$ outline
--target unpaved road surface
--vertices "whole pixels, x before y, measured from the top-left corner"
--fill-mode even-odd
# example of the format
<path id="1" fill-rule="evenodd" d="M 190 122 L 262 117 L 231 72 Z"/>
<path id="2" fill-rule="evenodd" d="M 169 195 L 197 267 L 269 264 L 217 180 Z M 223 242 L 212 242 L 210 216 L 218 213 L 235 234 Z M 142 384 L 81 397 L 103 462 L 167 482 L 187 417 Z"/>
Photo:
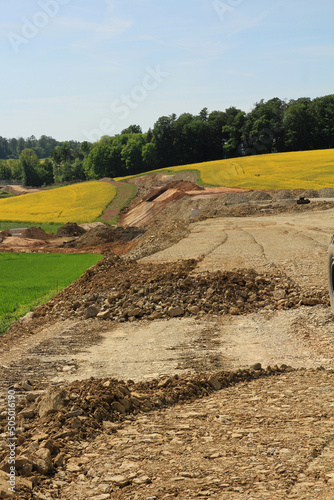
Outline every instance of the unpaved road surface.
<path id="1" fill-rule="evenodd" d="M 334 499 L 334 416 L 333 412 L 334 324 L 325 296 L 327 292 L 327 249 L 334 226 L 334 209 L 324 211 L 251 217 L 228 217 L 203 220 L 190 224 L 188 235 L 172 246 L 142 259 L 136 267 L 125 266 L 119 278 L 108 273 L 108 268 L 98 267 L 78 285 L 57 297 L 47 311 L 14 326 L 3 338 L 0 365 L 2 400 L 2 469 L 6 460 L 5 411 L 6 386 L 15 383 L 19 403 L 18 430 L 22 442 L 16 452 L 22 457 L 18 498 L 45 499 L 163 499 L 167 498 L 268 499 Z M 279 372 L 250 370 L 249 380 L 231 379 L 227 385 L 225 373 L 248 368 L 258 363 L 264 367 L 284 364 L 296 369 Z M 67 392 L 68 398 L 48 416 L 40 415 L 40 403 L 52 390 Z M 236 272 L 225 286 L 214 288 L 215 273 Z M 173 267 L 181 259 L 198 259 L 186 273 L 181 266 L 173 279 Z M 93 305 L 105 313 L 104 319 L 85 318 L 85 311 Z M 112 397 L 105 394 L 114 378 L 124 381 Z M 118 298 L 118 290 L 130 290 L 129 301 Z M 90 377 L 102 378 L 105 386 L 94 386 L 95 381 L 85 382 Z M 206 381 L 213 373 L 216 378 L 209 391 Z M 92 398 L 104 405 L 103 410 L 91 404 Z M 38 465 L 38 460 L 50 461 L 49 467 Z M 173 384 L 179 384 L 175 391 L 164 395 Z M 4 476 L 0 475 L 0 490 L 4 488 Z M 106 316 L 108 306 L 114 316 Z M 153 268 L 165 262 L 166 268 Z M 261 287 L 254 293 L 254 285 Z"/>

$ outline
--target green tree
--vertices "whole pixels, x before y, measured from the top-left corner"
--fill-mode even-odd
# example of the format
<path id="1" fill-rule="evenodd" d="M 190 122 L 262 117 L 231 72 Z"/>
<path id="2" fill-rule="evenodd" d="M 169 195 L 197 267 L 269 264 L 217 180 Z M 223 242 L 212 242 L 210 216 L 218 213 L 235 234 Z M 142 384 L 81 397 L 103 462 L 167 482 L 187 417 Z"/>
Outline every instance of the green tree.
<path id="1" fill-rule="evenodd" d="M 43 184 L 43 180 L 39 176 L 38 170 L 40 163 L 38 158 L 35 152 L 31 149 L 28 148 L 23 150 L 19 158 L 20 165 L 22 170 L 22 178 L 24 186 L 35 186 L 37 187 Z"/>
<path id="2" fill-rule="evenodd" d="M 312 113 L 311 98 L 301 98 L 299 99 L 290 101 L 284 116 L 283 124 L 284 124 L 287 151 L 295 151 L 310 150 L 314 148 L 315 138 L 315 125 L 316 123 L 314 115 Z"/>
<path id="3" fill-rule="evenodd" d="M 311 111 L 315 121 L 315 128 L 314 147 L 317 149 L 321 149 L 334 148 L 334 94 L 314 99 L 311 106 L 312 111 Z"/>
<path id="4" fill-rule="evenodd" d="M 122 161 L 124 162 L 126 174 L 135 174 L 140 173 L 144 171 L 143 164 L 142 150 L 145 144 L 145 139 L 143 134 L 131 134 L 127 142 L 124 146 L 122 150 Z"/>
<path id="5" fill-rule="evenodd" d="M 142 149 L 142 157 L 143 167 L 144 171 L 148 171 L 158 169 L 159 167 L 159 161 L 156 146 L 153 142 L 149 142 L 145 144 L 144 145 Z"/>

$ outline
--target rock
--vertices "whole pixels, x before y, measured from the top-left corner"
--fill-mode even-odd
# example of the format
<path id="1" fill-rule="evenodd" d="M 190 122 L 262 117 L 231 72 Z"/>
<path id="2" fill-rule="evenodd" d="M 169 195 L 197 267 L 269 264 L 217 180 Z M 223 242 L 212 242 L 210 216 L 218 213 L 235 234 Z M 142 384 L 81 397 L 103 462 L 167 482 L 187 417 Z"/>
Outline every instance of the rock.
<path id="1" fill-rule="evenodd" d="M 255 371 L 262 370 L 262 366 L 261 363 L 257 363 L 251 366 L 252 371 L 253 370 L 257 370 Z"/>
<path id="2" fill-rule="evenodd" d="M 106 319 L 110 317 L 111 313 L 110 309 L 107 309 L 107 310 L 99 312 L 97 315 L 97 318 L 102 319 Z"/>
<path id="3" fill-rule="evenodd" d="M 175 306 L 177 307 L 170 307 L 168 310 L 168 315 L 171 317 L 178 317 L 184 315 L 185 312 L 183 308 L 179 306 Z"/>
<path id="4" fill-rule="evenodd" d="M 41 418 L 46 416 L 51 413 L 59 410 L 65 406 L 65 400 L 67 397 L 67 393 L 64 389 L 60 391 L 56 391 L 49 393 L 43 397 L 38 406 L 38 413 Z"/>
<path id="5" fill-rule="evenodd" d="M 135 317 L 142 316 L 142 310 L 139 308 L 130 308 L 125 311 L 127 312 L 125 312 L 128 317 Z"/>
<path id="6" fill-rule="evenodd" d="M 37 450 L 35 454 L 35 457 L 33 457 L 33 469 L 34 469 L 38 472 L 44 475 L 47 475 L 52 469 L 52 460 L 50 450 L 46 448 L 42 448 L 38 450 Z"/>
<path id="7" fill-rule="evenodd" d="M 25 419 L 31 419 L 35 417 L 35 412 L 32 410 L 24 410 L 19 413 L 19 416 L 23 417 Z"/>
<path id="8" fill-rule="evenodd" d="M 122 414 L 125 414 L 126 412 L 125 408 L 124 407 L 122 404 L 116 401 L 110 405 L 110 406 L 113 411 L 116 411 Z"/>
<path id="9" fill-rule="evenodd" d="M 121 292 L 117 291 L 110 293 L 107 298 L 108 303 L 111 304 L 117 299 L 121 297 Z"/>
<path id="10" fill-rule="evenodd" d="M 60 467 L 64 465 L 65 461 L 65 457 L 64 453 L 59 453 L 54 460 L 54 466 L 56 467 Z"/>
<path id="11" fill-rule="evenodd" d="M 21 385 L 22 389 L 26 390 L 24 391 L 29 391 L 33 390 L 33 387 L 29 381 L 23 381 Z"/>
<path id="12" fill-rule="evenodd" d="M 122 488 L 123 487 L 124 487 L 131 483 L 130 482 L 125 476 L 121 475 L 116 475 L 109 478 L 108 478 L 110 481 L 111 482 L 118 486 Z"/>
<path id="13" fill-rule="evenodd" d="M 200 310 L 201 309 L 197 306 L 196 305 L 188 307 L 188 311 L 192 314 L 198 314 Z"/>
<path id="14" fill-rule="evenodd" d="M 138 485 L 149 484 L 153 481 L 147 476 L 141 476 L 141 477 L 133 479 L 133 483 Z"/>
<path id="15" fill-rule="evenodd" d="M 212 376 L 211 376 L 208 381 L 211 386 L 214 390 L 219 390 L 223 387 L 222 386 L 216 377 Z"/>
<path id="16" fill-rule="evenodd" d="M 20 455 L 16 460 L 15 467 L 16 465 L 17 470 L 19 470 L 21 475 L 24 476 L 30 476 L 32 473 L 33 468 L 33 464 L 32 460 L 28 457 L 24 455 Z"/>
<path id="17" fill-rule="evenodd" d="M 14 498 L 15 496 L 13 492 L 8 489 L 10 486 L 10 485 L 8 481 L 8 474 L 2 471 L 0 471 L 0 498 Z M 15 484 L 16 482 L 16 477 L 15 479 Z"/>
<path id="18" fill-rule="evenodd" d="M 91 305 L 89 306 L 88 306 L 84 314 L 84 319 L 88 319 L 91 318 L 96 317 L 99 312 L 100 312 L 99 308 L 95 305 Z"/>
<path id="19" fill-rule="evenodd" d="M 273 298 L 278 301 L 279 300 L 285 299 L 286 295 L 286 291 L 281 289 L 280 289 L 273 291 Z"/>
<path id="20" fill-rule="evenodd" d="M 239 315 L 240 313 L 240 309 L 236 307 L 231 307 L 229 311 L 230 314 L 233 315 Z"/>
<path id="21" fill-rule="evenodd" d="M 73 463 L 70 463 L 66 464 L 66 470 L 70 472 L 77 473 L 77 472 L 81 472 L 81 467 L 78 465 Z"/>

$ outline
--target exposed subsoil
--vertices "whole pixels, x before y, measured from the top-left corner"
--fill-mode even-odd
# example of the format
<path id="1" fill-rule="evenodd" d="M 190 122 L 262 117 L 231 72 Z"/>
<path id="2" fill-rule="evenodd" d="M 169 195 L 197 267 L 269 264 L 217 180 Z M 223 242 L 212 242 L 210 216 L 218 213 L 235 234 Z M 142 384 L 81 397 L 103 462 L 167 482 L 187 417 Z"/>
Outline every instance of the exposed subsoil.
<path id="1" fill-rule="evenodd" d="M 168 203 L 145 228 L 145 232 L 136 228 L 108 228 L 98 226 L 74 240 L 75 249 L 58 247 L 58 251 L 95 251 L 105 249 L 106 257 L 60 294 L 16 323 L 1 337 L 0 363 L 0 497 L 8 498 L 8 418 L 6 397 L 9 386 L 16 392 L 16 497 L 20 499 L 117 499 L 146 500 L 174 498 L 261 499 L 332 499 L 334 495 L 334 421 L 333 408 L 334 328 L 328 300 L 326 268 L 327 249 L 334 226 L 334 213 L 331 189 L 305 194 L 313 199 L 309 205 L 296 205 L 296 200 L 304 192 L 263 192 L 187 195 Z M 139 191 L 141 197 L 167 196 L 155 189 L 171 182 L 195 182 L 195 177 L 157 178 L 148 175 Z M 125 259 L 109 254 L 126 250 Z"/>

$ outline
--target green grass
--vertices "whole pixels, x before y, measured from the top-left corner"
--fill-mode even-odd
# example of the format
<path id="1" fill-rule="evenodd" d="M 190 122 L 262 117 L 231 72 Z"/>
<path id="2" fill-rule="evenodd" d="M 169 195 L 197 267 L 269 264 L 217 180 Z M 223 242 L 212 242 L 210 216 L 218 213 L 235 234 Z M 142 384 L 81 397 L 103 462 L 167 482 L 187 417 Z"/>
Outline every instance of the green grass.
<path id="1" fill-rule="evenodd" d="M 0 333 L 4 332 L 12 322 L 28 312 L 38 305 L 46 302 L 57 293 L 57 281 L 59 291 L 69 285 L 83 274 L 85 270 L 95 264 L 101 259 L 103 255 L 77 254 L 54 254 L 0 253 Z"/>
<path id="2" fill-rule="evenodd" d="M 118 224 L 118 220 L 121 210 L 128 205 L 129 202 L 136 196 L 137 192 L 137 187 L 130 183 L 125 183 L 120 182 L 117 186 L 117 193 L 112 201 L 105 210 L 101 216 L 97 220 L 105 223 L 112 224 Z"/>
<path id="3" fill-rule="evenodd" d="M 33 226 L 37 227 L 41 227 L 45 232 L 50 233 L 56 233 L 59 228 L 63 226 L 63 224 L 47 223 L 34 222 L 10 221 L 0 221 L 0 231 L 7 229 L 20 228 L 24 228 L 22 227 L 28 228 Z"/>

